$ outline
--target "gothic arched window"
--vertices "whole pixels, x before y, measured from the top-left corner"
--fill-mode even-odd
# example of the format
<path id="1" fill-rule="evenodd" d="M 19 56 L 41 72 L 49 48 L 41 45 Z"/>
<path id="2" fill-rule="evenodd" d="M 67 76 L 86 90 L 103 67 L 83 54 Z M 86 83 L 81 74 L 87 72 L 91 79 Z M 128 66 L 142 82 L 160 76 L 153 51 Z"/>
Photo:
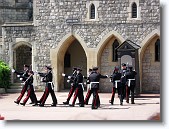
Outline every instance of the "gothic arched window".
<path id="1" fill-rule="evenodd" d="M 119 42 L 116 40 L 118 39 L 116 39 L 113 44 L 112 47 L 112 58 L 113 56 L 112 61 L 114 62 L 118 61 L 118 57 L 116 48 L 119 46 Z"/>
<path id="2" fill-rule="evenodd" d="M 160 61 L 160 39 L 157 39 L 156 43 L 155 44 L 155 61 Z"/>
<path id="3" fill-rule="evenodd" d="M 93 4 L 91 4 L 90 11 L 90 19 L 95 19 L 95 5 Z"/>
<path id="4" fill-rule="evenodd" d="M 71 56 L 67 51 L 64 58 L 64 67 L 67 68 L 71 67 Z"/>
<path id="5" fill-rule="evenodd" d="M 137 18 L 137 4 L 134 2 L 132 5 L 132 18 Z"/>

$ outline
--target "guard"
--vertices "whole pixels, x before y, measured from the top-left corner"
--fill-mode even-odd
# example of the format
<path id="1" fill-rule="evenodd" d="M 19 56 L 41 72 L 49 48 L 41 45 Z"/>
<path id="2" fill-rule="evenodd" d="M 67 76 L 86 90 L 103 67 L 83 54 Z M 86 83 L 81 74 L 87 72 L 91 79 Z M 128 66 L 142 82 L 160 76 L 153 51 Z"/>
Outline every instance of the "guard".
<path id="1" fill-rule="evenodd" d="M 128 67 L 129 71 L 126 72 L 126 81 L 127 79 L 126 86 L 126 102 L 129 103 L 129 95 L 131 91 L 131 104 L 135 104 L 134 101 L 134 96 L 135 82 L 135 77 L 137 73 L 134 71 L 133 72 L 133 68 L 134 67 L 130 66 Z"/>
<path id="2" fill-rule="evenodd" d="M 114 102 L 114 100 L 116 89 L 118 91 L 120 100 L 120 104 L 121 106 L 123 102 L 122 99 L 123 96 L 122 96 L 121 81 L 120 82 L 121 76 L 121 72 L 120 74 L 119 69 L 117 66 L 115 67 L 114 68 L 113 74 L 109 77 L 111 78 L 111 82 L 113 83 L 112 94 L 111 100 L 109 101 L 113 106 Z"/>
<path id="3" fill-rule="evenodd" d="M 99 97 L 98 92 L 99 88 L 99 84 L 100 78 L 108 78 L 108 75 L 104 76 L 99 73 L 98 71 L 98 67 L 94 67 L 92 72 L 89 77 L 90 85 L 91 92 L 93 93 L 93 97 L 92 106 L 91 108 L 93 109 L 97 109 L 99 106 L 99 100 L 98 102 L 99 98 L 98 100 Z"/>
<path id="4" fill-rule="evenodd" d="M 54 85 L 52 81 L 53 77 L 52 72 L 52 68 L 48 67 L 50 66 L 45 66 L 45 69 L 47 73 L 42 73 L 38 72 L 38 73 L 42 78 L 43 76 L 42 82 L 45 82 L 46 84 L 45 91 L 40 100 L 41 100 L 39 106 L 44 107 L 44 105 L 49 94 L 50 92 L 53 102 L 53 104 L 51 106 L 55 107 L 57 104 L 57 99 L 54 92 Z"/>
<path id="5" fill-rule="evenodd" d="M 84 89 L 83 82 L 83 76 L 81 72 L 82 70 L 79 68 L 77 68 L 77 72 L 76 76 L 74 80 L 74 84 L 76 87 L 73 100 L 72 102 L 73 103 L 68 106 L 74 107 L 75 103 L 75 102 L 78 96 L 80 102 L 79 106 L 82 107 L 84 107 L 84 97 L 83 93 Z"/>

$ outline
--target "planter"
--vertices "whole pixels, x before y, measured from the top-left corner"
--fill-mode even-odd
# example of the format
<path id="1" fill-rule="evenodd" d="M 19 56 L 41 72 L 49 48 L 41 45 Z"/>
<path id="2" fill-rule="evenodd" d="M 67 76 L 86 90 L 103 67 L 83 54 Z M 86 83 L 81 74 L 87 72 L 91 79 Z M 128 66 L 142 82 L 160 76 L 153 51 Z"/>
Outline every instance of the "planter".
<path id="1" fill-rule="evenodd" d="M 0 88 L 0 94 L 5 93 L 6 93 L 5 90 L 5 88 Z"/>

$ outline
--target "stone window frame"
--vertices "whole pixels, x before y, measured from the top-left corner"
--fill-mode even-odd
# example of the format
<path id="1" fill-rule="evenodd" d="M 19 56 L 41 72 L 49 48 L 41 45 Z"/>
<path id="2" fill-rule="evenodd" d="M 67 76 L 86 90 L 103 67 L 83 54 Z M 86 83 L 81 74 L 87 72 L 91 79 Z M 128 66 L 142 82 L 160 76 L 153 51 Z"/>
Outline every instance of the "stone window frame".
<path id="1" fill-rule="evenodd" d="M 128 16 L 127 20 L 130 20 L 128 21 L 133 20 L 141 20 L 141 6 L 139 6 L 139 0 L 129 0 L 129 7 L 127 7 Z M 132 13 L 133 8 L 132 7 L 134 3 L 136 4 L 137 8 L 137 17 L 135 18 L 132 17 L 133 11 Z"/>
<path id="2" fill-rule="evenodd" d="M 155 62 L 160 62 L 160 41 L 159 37 L 156 41 L 154 46 L 155 50 L 155 56 L 154 54 L 155 58 Z"/>
<path id="3" fill-rule="evenodd" d="M 116 38 L 113 42 L 112 47 L 112 62 L 117 62 L 118 60 L 117 50 L 116 49 L 120 44 Z"/>
<path id="4" fill-rule="evenodd" d="M 98 12 L 97 10 L 99 6 L 99 1 L 87 1 L 86 4 L 87 11 L 87 15 L 85 21 L 99 21 Z M 91 6 L 94 5 L 95 7 L 95 18 L 93 19 L 91 19 Z"/>

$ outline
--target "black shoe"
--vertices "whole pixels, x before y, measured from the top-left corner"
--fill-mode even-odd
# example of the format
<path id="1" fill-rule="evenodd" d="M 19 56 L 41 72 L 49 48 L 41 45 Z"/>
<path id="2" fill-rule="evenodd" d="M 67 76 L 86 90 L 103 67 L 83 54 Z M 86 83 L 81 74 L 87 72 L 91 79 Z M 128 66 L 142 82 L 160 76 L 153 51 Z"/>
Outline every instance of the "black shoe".
<path id="1" fill-rule="evenodd" d="M 83 105 L 81 104 L 80 104 L 79 107 L 84 107 L 84 103 Z"/>
<path id="2" fill-rule="evenodd" d="M 123 104 L 121 101 L 120 103 L 121 107 Z"/>
<path id="3" fill-rule="evenodd" d="M 70 107 L 74 107 L 74 105 L 73 104 L 69 104 Z"/>
<path id="4" fill-rule="evenodd" d="M 24 106 L 25 106 L 25 103 L 19 103 Z"/>
<path id="5" fill-rule="evenodd" d="M 29 104 L 34 104 L 34 102 L 30 102 Z"/>
<path id="6" fill-rule="evenodd" d="M 36 103 L 31 106 L 38 106 L 38 104 Z"/>
<path id="7" fill-rule="evenodd" d="M 135 104 L 133 101 L 131 104 Z"/>
<path id="8" fill-rule="evenodd" d="M 112 106 L 113 104 L 113 103 L 110 99 L 109 102 L 109 104 L 110 102 Z"/>
<path id="9" fill-rule="evenodd" d="M 76 103 L 76 105 L 80 105 L 82 103 Z"/>
<path id="10" fill-rule="evenodd" d="M 52 104 L 51 107 L 56 107 L 56 104 Z"/>
<path id="11" fill-rule="evenodd" d="M 65 104 L 65 105 L 70 103 L 67 101 L 62 103 Z"/>
<path id="12" fill-rule="evenodd" d="M 40 107 L 44 107 L 44 104 L 39 104 Z"/>
<path id="13" fill-rule="evenodd" d="M 38 102 L 37 100 L 37 103 L 41 103 L 40 99 Z"/>
<path id="14" fill-rule="evenodd" d="M 129 103 L 128 99 L 127 101 L 126 99 L 126 103 Z"/>
<path id="15" fill-rule="evenodd" d="M 18 101 L 14 101 L 14 103 L 19 104 L 19 102 Z"/>
<path id="16" fill-rule="evenodd" d="M 88 102 L 84 102 L 85 105 L 88 105 Z"/>
<path id="17" fill-rule="evenodd" d="M 93 107 L 92 105 L 91 109 L 97 109 L 99 107 Z"/>

